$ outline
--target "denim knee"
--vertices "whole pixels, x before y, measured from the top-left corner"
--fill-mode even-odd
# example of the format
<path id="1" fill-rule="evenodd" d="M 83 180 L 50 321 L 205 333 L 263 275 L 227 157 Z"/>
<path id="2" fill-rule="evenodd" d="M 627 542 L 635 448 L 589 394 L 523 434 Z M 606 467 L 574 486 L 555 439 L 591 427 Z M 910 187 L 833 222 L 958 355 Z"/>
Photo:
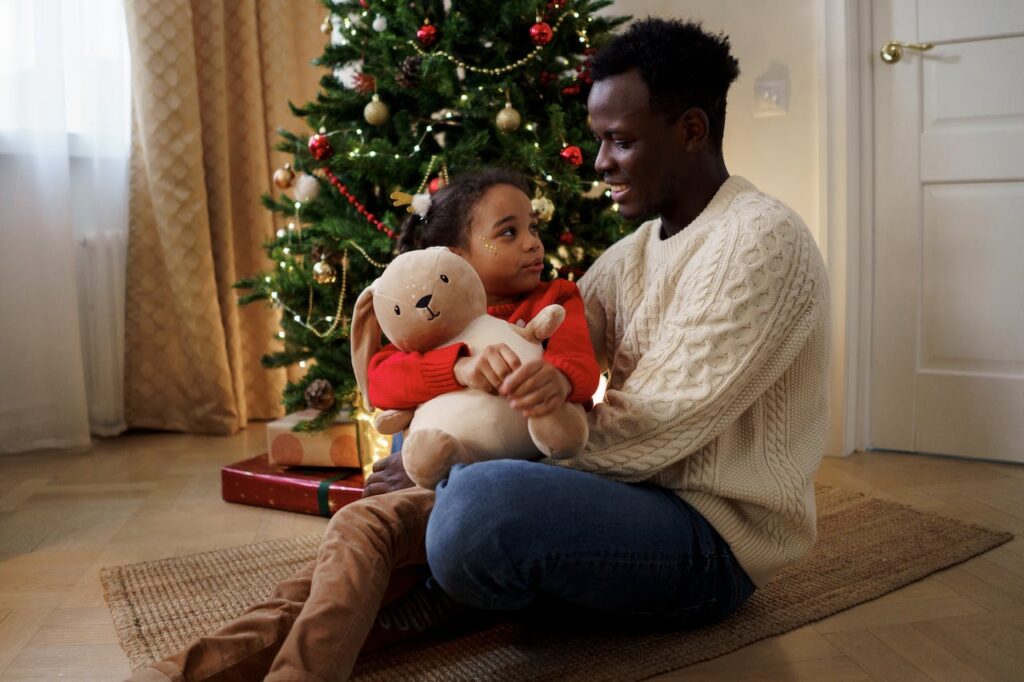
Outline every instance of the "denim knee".
<path id="1" fill-rule="evenodd" d="M 516 528 L 522 497 L 521 481 L 524 467 L 546 466 L 517 460 L 495 460 L 466 466 L 456 465 L 448 479 L 437 486 L 435 505 L 428 524 L 426 539 L 427 558 L 434 578 L 446 593 L 457 601 L 469 606 L 486 609 L 505 609 L 522 607 L 509 592 L 515 590 L 517 565 L 521 563 L 520 549 L 524 536 Z"/>

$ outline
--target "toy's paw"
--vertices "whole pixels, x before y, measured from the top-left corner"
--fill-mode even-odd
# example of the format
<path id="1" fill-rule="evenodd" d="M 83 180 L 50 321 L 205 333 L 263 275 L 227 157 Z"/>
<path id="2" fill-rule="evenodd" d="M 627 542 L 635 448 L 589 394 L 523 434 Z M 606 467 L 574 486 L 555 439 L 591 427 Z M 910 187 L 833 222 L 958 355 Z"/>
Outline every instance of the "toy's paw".
<path id="1" fill-rule="evenodd" d="M 447 477 L 453 464 L 468 461 L 467 452 L 460 442 L 448 433 L 435 429 L 421 429 L 409 434 L 403 443 L 403 463 L 407 474 L 418 486 L 433 490 L 439 482 Z"/>
<path id="2" fill-rule="evenodd" d="M 563 322 L 565 317 L 565 311 L 564 307 L 558 304 L 551 304 L 542 309 L 531 321 L 525 328 L 526 333 L 531 336 L 538 342 L 542 341 L 551 337 Z"/>
<path id="3" fill-rule="evenodd" d="M 587 443 L 589 431 L 584 409 L 578 404 L 568 403 L 544 417 L 529 418 L 528 423 L 529 432 L 535 444 L 544 455 L 557 459 L 571 457 L 580 453 Z"/>
<path id="4" fill-rule="evenodd" d="M 412 410 L 387 410 L 379 413 L 374 419 L 374 427 L 379 433 L 387 435 L 398 433 L 405 429 L 412 420 L 414 413 Z"/>

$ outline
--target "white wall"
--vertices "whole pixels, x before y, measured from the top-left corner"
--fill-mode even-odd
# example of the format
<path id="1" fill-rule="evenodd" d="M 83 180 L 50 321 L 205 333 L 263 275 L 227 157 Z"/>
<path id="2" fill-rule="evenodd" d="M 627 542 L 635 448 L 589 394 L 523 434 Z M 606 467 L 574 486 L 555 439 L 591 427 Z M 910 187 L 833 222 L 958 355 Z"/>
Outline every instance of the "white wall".
<path id="1" fill-rule="evenodd" d="M 699 20 L 710 32 L 724 31 L 730 38 L 734 54 L 740 62 L 741 75 L 730 90 L 726 121 L 724 156 L 730 172 L 747 178 L 760 188 L 786 202 L 800 214 L 820 242 L 823 232 L 820 219 L 819 139 L 818 32 L 816 0 L 772 0 L 768 2 L 753 0 L 617 0 L 606 12 L 640 19 L 650 16 Z M 788 113 L 773 117 L 755 117 L 754 81 L 770 72 L 788 72 L 789 90 Z"/>

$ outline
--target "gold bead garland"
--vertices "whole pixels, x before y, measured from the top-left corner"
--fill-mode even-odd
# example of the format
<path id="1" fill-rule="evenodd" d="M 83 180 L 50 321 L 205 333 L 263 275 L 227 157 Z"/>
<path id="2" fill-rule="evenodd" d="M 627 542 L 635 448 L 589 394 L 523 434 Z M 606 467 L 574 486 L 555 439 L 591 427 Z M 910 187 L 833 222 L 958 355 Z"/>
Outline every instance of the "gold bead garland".
<path id="1" fill-rule="evenodd" d="M 407 43 L 419 54 L 424 57 L 441 57 L 470 72 L 496 76 L 503 75 L 522 67 L 537 57 L 546 45 L 538 45 L 525 56 L 514 62 L 503 67 L 493 68 L 485 68 L 469 65 L 449 53 L 442 51 L 424 51 L 414 40 Z M 552 28 L 552 34 L 556 34 L 563 21 L 571 15 L 567 13 L 561 16 Z M 578 17 L 578 12 L 573 14 Z"/>
<path id="2" fill-rule="evenodd" d="M 349 324 L 344 313 L 345 300 L 347 292 L 347 276 L 349 268 L 348 248 L 343 251 L 342 260 L 342 274 L 340 291 L 335 313 L 331 325 L 326 331 L 322 332 L 309 322 L 313 312 L 313 306 L 314 290 L 311 284 L 308 285 L 308 306 L 305 323 L 298 314 L 282 302 L 276 292 L 272 292 L 271 298 L 277 303 L 288 313 L 292 315 L 296 322 L 321 339 L 327 339 L 333 335 L 340 326 Z M 372 259 L 362 247 L 353 240 L 347 240 L 347 244 L 360 253 L 367 262 L 379 269 L 384 269 L 387 264 L 379 263 Z"/>

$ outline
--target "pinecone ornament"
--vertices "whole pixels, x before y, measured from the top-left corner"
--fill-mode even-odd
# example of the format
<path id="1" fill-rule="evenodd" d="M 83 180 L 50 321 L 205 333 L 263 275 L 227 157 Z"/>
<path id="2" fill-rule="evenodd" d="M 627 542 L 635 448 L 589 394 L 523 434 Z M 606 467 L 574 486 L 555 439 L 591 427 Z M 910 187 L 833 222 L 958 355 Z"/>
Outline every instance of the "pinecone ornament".
<path id="1" fill-rule="evenodd" d="M 304 395 L 307 404 L 309 408 L 319 410 L 325 410 L 330 408 L 335 403 L 335 393 L 333 387 L 327 379 L 316 379 L 309 384 L 306 389 Z"/>
<path id="2" fill-rule="evenodd" d="M 399 70 L 395 77 L 396 82 L 403 87 L 409 89 L 414 88 L 419 84 L 423 58 L 418 55 L 413 55 L 405 58 L 400 65 Z"/>

